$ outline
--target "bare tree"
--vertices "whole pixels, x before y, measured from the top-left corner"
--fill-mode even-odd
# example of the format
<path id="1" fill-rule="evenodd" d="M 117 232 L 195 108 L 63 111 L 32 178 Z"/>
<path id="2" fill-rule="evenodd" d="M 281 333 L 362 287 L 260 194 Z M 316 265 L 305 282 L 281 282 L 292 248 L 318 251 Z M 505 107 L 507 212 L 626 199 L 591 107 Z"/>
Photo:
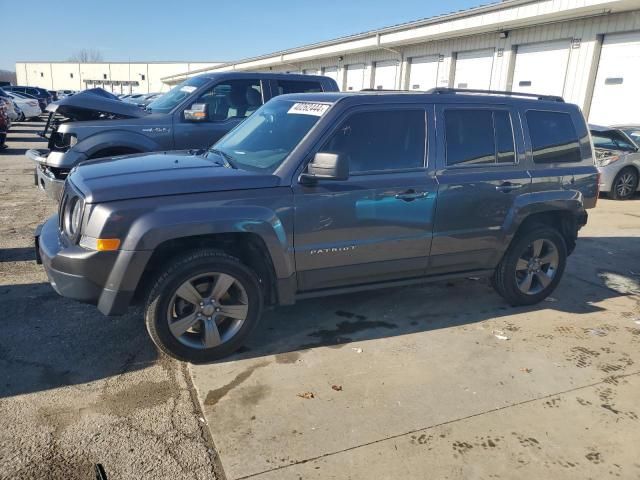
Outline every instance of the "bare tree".
<path id="1" fill-rule="evenodd" d="M 12 84 L 16 84 L 16 72 L 12 71 L 4 70 L 0 70 L 0 82 L 8 82 Z"/>
<path id="2" fill-rule="evenodd" d="M 100 50 L 94 49 L 82 49 L 79 50 L 69 57 L 69 61 L 73 62 L 82 63 L 86 63 L 99 62 L 103 61 L 103 56 Z"/>

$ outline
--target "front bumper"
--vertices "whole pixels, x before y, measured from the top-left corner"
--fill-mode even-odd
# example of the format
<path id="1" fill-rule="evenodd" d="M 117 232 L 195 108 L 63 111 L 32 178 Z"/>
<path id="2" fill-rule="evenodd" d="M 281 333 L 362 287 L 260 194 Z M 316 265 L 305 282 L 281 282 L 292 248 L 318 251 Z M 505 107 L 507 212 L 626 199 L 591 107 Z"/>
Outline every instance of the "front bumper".
<path id="1" fill-rule="evenodd" d="M 46 163 L 50 154 L 49 150 L 33 149 L 29 149 L 25 154 L 29 160 L 35 163 L 35 172 L 34 176 L 36 186 L 42 190 L 51 198 L 59 202 L 63 190 L 65 178 L 57 178 L 54 172 Z"/>
<path id="2" fill-rule="evenodd" d="M 150 255 L 146 252 L 117 251 L 111 252 L 101 252 L 85 249 L 76 245 L 66 245 L 58 231 L 58 216 L 54 215 L 36 229 L 35 236 L 36 258 L 43 266 L 50 282 L 55 291 L 62 296 L 86 303 L 95 304 L 104 315 L 120 315 L 125 313 L 133 298 L 138 280 Z M 120 272 L 126 272 L 129 277 L 123 277 Z"/>

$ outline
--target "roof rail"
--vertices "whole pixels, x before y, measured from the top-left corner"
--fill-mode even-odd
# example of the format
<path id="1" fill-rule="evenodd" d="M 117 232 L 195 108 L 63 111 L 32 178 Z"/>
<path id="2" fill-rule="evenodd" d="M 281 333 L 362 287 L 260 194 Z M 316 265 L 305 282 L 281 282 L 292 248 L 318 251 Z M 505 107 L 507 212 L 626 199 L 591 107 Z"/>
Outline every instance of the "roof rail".
<path id="1" fill-rule="evenodd" d="M 490 94 L 497 95 L 516 96 L 534 98 L 541 100 L 560 102 L 564 103 L 564 99 L 560 96 L 539 94 L 510 91 L 508 91 L 473 89 L 440 88 L 433 88 L 425 93 L 434 94 L 446 94 L 467 93 Z"/>

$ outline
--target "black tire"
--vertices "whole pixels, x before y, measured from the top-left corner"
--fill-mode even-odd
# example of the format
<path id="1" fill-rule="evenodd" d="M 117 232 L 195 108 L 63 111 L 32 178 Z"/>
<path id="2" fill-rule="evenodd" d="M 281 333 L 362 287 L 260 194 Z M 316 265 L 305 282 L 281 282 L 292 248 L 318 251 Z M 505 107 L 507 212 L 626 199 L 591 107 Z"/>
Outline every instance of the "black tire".
<path id="1" fill-rule="evenodd" d="M 530 305 L 540 302 L 552 293 L 561 279 L 566 265 L 567 251 L 564 239 L 556 229 L 546 225 L 532 225 L 524 231 L 517 234 L 495 271 L 492 280 L 492 284 L 497 292 L 508 302 L 513 306 Z M 539 240 L 550 242 L 556 248 L 558 259 L 558 264 L 551 282 L 539 291 L 534 293 L 523 293 L 518 286 L 518 280 L 516 276 L 516 266 L 520 258 L 530 249 L 534 242 Z"/>
<path id="2" fill-rule="evenodd" d="M 244 341 L 257 324 L 261 316 L 263 307 L 263 294 L 256 274 L 236 258 L 216 250 L 203 249 L 192 251 L 172 261 L 158 277 L 147 298 L 145 309 L 145 322 L 148 332 L 156 346 L 164 353 L 177 359 L 194 363 L 210 362 L 232 354 L 243 345 Z M 179 341 L 169 328 L 169 313 L 170 305 L 178 288 L 193 277 L 207 272 L 213 272 L 229 275 L 239 282 L 246 293 L 248 310 L 246 317 L 236 333 L 228 340 L 212 348 L 193 348 Z"/>
<path id="3" fill-rule="evenodd" d="M 609 195 L 610 198 L 616 200 L 627 200 L 633 197 L 637 190 L 639 181 L 638 172 L 634 167 L 625 167 L 617 174 L 612 183 Z M 623 180 L 623 178 L 626 180 L 630 179 L 631 183 L 628 193 L 622 193 L 618 191 L 619 185 Z"/>

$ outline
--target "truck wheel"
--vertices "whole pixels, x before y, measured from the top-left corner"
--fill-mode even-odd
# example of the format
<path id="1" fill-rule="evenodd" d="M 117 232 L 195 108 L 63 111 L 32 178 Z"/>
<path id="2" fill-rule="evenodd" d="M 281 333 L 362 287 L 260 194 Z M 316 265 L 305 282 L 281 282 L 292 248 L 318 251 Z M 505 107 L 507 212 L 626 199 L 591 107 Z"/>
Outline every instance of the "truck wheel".
<path id="1" fill-rule="evenodd" d="M 632 198 L 638 187 L 638 172 L 632 167 L 628 167 L 621 170 L 616 176 L 613 181 L 610 193 L 610 198 L 617 200 L 626 200 Z"/>
<path id="2" fill-rule="evenodd" d="M 263 302 L 262 292 L 256 274 L 237 259 L 219 251 L 202 249 L 194 251 L 173 261 L 159 276 L 147 299 L 145 311 L 145 323 L 152 340 L 161 351 L 177 359 L 197 363 L 212 361 L 230 355 L 239 348 L 261 317 Z"/>
<path id="3" fill-rule="evenodd" d="M 537 225 L 516 236 L 497 268 L 494 274 L 492 283 L 497 292 L 512 305 L 530 305 L 540 302 L 545 298 L 555 289 L 561 278 L 566 265 L 566 247 L 563 237 L 554 229 L 545 225 Z"/>

